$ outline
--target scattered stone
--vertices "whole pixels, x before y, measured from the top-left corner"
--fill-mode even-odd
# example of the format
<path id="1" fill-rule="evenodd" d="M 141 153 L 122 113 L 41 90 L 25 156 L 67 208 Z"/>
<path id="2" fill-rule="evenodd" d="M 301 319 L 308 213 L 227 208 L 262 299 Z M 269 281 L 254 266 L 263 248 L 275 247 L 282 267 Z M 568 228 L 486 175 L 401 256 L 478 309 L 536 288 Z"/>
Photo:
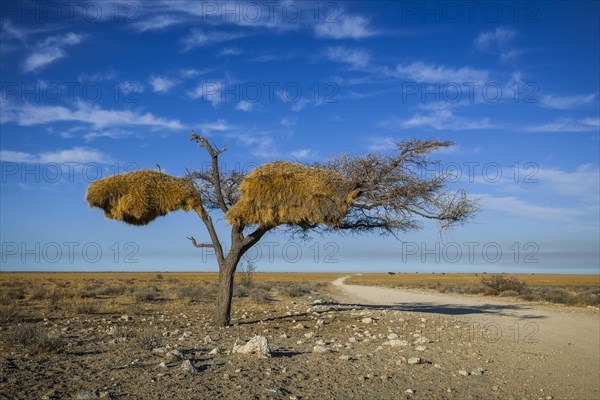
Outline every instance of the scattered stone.
<path id="1" fill-rule="evenodd" d="M 427 338 L 422 336 L 418 338 L 413 342 L 416 344 L 426 344 L 430 343 L 430 340 Z"/>
<path id="2" fill-rule="evenodd" d="M 478 370 L 474 370 L 470 372 L 470 375 L 475 376 L 481 376 L 483 375 L 482 371 Z"/>
<path id="3" fill-rule="evenodd" d="M 175 349 L 166 353 L 166 358 L 168 363 L 169 362 L 183 359 L 183 355 L 179 350 Z"/>
<path id="4" fill-rule="evenodd" d="M 120 320 L 127 321 L 133 320 L 131 319 L 133 318 L 127 315 L 122 315 L 120 318 Z"/>
<path id="5" fill-rule="evenodd" d="M 494 385 L 493 387 L 492 385 L 492 390 L 496 391 L 499 390 L 499 386 L 498 385 Z"/>
<path id="6" fill-rule="evenodd" d="M 309 332 L 303 335 L 305 336 L 305 337 L 310 339 L 311 338 L 314 336 L 314 332 Z"/>
<path id="7" fill-rule="evenodd" d="M 198 371 L 190 360 L 184 360 L 180 366 L 180 370 L 185 373 L 195 374 Z"/>
<path id="8" fill-rule="evenodd" d="M 383 343 L 383 345 L 386 345 L 394 347 L 403 346 L 409 346 L 410 344 L 408 341 L 400 339 L 394 339 Z"/>
<path id="9" fill-rule="evenodd" d="M 162 368 L 166 368 L 164 369 L 168 368 L 165 362 L 164 361 L 162 362 L 158 365 L 158 367 Z"/>
<path id="10" fill-rule="evenodd" d="M 422 346 L 419 346 L 415 347 L 415 350 L 418 351 L 425 351 L 426 349 L 426 347 Z"/>
<path id="11" fill-rule="evenodd" d="M 302 323 L 298 323 L 298 324 L 292 327 L 291 329 L 305 329 L 305 327 Z"/>
<path id="12" fill-rule="evenodd" d="M 408 389 L 404 391 L 406 392 L 404 393 L 410 394 L 414 394 L 414 390 L 412 389 Z"/>
<path id="13" fill-rule="evenodd" d="M 424 360 L 419 357 L 411 357 L 407 359 L 408 364 L 412 365 L 419 364 L 423 363 Z"/>
<path id="14" fill-rule="evenodd" d="M 212 355 L 221 354 L 222 352 L 220 348 L 217 347 L 213 349 L 208 353 Z"/>
<path id="15" fill-rule="evenodd" d="M 399 338 L 399 336 L 395 333 L 391 333 L 386 337 L 390 340 L 394 340 Z"/>
<path id="16" fill-rule="evenodd" d="M 322 340 L 318 340 L 316 343 L 316 345 L 323 346 L 327 345 L 326 344 L 326 342 Z"/>
<path id="17" fill-rule="evenodd" d="M 322 353 L 330 351 L 329 349 L 324 346 L 320 345 L 317 345 L 313 347 L 313 352 L 316 353 Z"/>
<path id="18" fill-rule="evenodd" d="M 470 374 L 465 370 L 460 370 L 458 371 L 459 375 L 463 376 L 467 376 Z"/>
<path id="19" fill-rule="evenodd" d="M 442 369 L 442 366 L 440 364 L 436 363 L 435 365 L 434 363 L 434 368 L 441 369 Z"/>
<path id="20" fill-rule="evenodd" d="M 348 340 L 349 343 L 356 343 L 357 341 L 358 340 L 354 337 L 350 337 Z"/>
<path id="21" fill-rule="evenodd" d="M 271 356 L 271 349 L 267 338 L 263 336 L 257 335 L 252 338 L 246 344 L 242 345 L 238 345 L 237 342 L 235 343 L 232 351 L 233 353 L 248 354 L 256 354 L 262 358 Z"/>
<path id="22" fill-rule="evenodd" d="M 213 340 L 210 335 L 206 335 L 203 339 L 204 343 L 207 344 L 212 343 L 213 341 Z"/>
<path id="23" fill-rule="evenodd" d="M 87 391 L 82 391 L 77 394 L 77 400 L 96 399 L 100 398 L 99 397 L 98 393 L 95 391 L 85 390 Z"/>
<path id="24" fill-rule="evenodd" d="M 373 321 L 374 320 L 370 317 L 366 317 L 361 320 L 362 323 L 367 324 L 371 324 Z"/>
<path id="25" fill-rule="evenodd" d="M 400 356 L 398 361 L 395 363 L 398 365 L 400 365 L 407 362 L 407 361 L 406 357 L 402 356 Z"/>
<path id="26" fill-rule="evenodd" d="M 348 355 L 343 355 L 338 358 L 345 361 L 348 361 L 352 358 Z"/>

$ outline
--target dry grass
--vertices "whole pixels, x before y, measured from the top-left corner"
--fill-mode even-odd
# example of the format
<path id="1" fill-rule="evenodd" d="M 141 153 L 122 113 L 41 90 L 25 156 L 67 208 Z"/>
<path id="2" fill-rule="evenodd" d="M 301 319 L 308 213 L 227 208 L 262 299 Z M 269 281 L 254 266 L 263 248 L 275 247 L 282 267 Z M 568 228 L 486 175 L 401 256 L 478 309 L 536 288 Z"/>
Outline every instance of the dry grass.
<path id="1" fill-rule="evenodd" d="M 345 282 L 349 284 L 410 288 L 430 289 L 443 293 L 498 295 L 504 297 L 515 297 L 528 301 L 534 301 L 583 306 L 600 306 L 600 275 L 550 274 L 518 274 L 504 275 L 482 274 L 437 274 L 428 273 L 415 274 L 368 274 L 354 275 Z"/>
<path id="2" fill-rule="evenodd" d="M 335 226 L 339 224 L 345 215 L 356 194 L 352 183 L 334 171 L 310 167 L 300 164 L 281 161 L 265 164 L 255 169 L 246 176 L 240 185 L 240 200 L 232 206 L 226 215 L 227 221 L 232 224 L 275 226 L 283 224 L 306 226 L 317 223 Z"/>
<path id="3" fill-rule="evenodd" d="M 158 217 L 173 211 L 180 210 L 191 211 L 198 203 L 198 194 L 191 181 L 187 179 L 173 177 L 156 171 L 146 170 L 132 172 L 103 178 L 89 185 L 86 194 L 86 199 L 91 207 L 103 208 L 105 217 L 122 221 L 134 225 L 145 225 Z"/>

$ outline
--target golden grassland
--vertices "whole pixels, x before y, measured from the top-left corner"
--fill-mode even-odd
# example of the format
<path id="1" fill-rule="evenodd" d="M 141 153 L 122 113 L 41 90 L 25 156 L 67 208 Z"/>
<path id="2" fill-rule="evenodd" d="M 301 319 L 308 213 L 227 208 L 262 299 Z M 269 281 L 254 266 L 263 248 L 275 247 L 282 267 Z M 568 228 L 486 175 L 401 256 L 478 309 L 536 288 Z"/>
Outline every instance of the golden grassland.
<path id="1" fill-rule="evenodd" d="M 218 279 L 218 272 L 0 272 L 0 281 L 20 279 L 28 279 L 43 280 L 47 279 L 66 280 L 88 280 L 92 279 L 103 280 L 134 279 L 144 281 L 163 279 L 167 280 L 174 279 L 185 281 L 212 281 L 216 282 Z M 253 274 L 253 281 L 258 282 L 312 282 L 323 283 L 330 282 L 337 278 L 348 275 L 345 273 L 314 273 L 310 272 L 306 273 L 296 272 L 291 273 L 281 272 L 257 272 Z M 236 280 L 240 279 L 240 275 L 239 271 L 236 275 Z"/>
<path id="2" fill-rule="evenodd" d="M 444 274 L 438 273 L 399 273 L 392 275 L 385 273 L 366 273 L 360 274 L 354 273 L 282 272 L 255 272 L 252 279 L 257 282 L 330 282 L 339 277 L 351 276 L 345 283 L 359 285 L 422 285 L 439 284 L 443 285 L 464 284 L 479 284 L 481 279 L 485 274 L 449 273 Z M 141 280 L 174 279 L 188 281 L 217 281 L 219 273 L 213 272 L 0 272 L 0 281 L 19 279 L 40 279 L 77 280 L 96 279 L 100 280 L 131 279 Z M 509 276 L 515 277 L 531 286 L 600 286 L 600 274 L 510 274 Z M 238 273 L 235 279 L 240 279 Z"/>
<path id="3" fill-rule="evenodd" d="M 365 274 L 353 274 L 346 282 L 346 284 L 365 285 L 391 285 L 429 285 L 434 284 L 447 285 L 470 284 L 480 284 L 481 278 L 491 274 L 468 274 L 448 273 L 444 274 L 438 273 L 400 273 L 393 275 L 378 273 L 367 273 Z M 515 277 L 520 280 L 531 286 L 600 286 L 600 274 L 510 274 L 506 276 Z"/>

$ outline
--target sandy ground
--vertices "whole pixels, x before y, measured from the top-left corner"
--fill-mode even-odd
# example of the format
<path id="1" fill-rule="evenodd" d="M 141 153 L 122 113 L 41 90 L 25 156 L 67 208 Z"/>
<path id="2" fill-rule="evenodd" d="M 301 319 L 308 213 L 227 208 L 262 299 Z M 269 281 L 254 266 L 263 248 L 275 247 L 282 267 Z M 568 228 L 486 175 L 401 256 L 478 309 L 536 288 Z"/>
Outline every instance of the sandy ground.
<path id="1" fill-rule="evenodd" d="M 342 277 L 332 283 L 342 291 L 343 300 L 359 304 L 390 306 L 398 310 L 445 315 L 470 323 L 475 327 L 491 327 L 487 337 L 490 342 L 508 341 L 525 354 L 541 356 L 515 360 L 515 370 L 531 376 L 540 387 L 552 388 L 561 397 L 579 399 L 600 399 L 600 317 L 598 310 L 552 305 L 529 304 L 516 301 L 504 301 L 489 297 L 456 295 L 410 290 L 405 290 L 349 285 L 343 283 L 349 277 Z"/>

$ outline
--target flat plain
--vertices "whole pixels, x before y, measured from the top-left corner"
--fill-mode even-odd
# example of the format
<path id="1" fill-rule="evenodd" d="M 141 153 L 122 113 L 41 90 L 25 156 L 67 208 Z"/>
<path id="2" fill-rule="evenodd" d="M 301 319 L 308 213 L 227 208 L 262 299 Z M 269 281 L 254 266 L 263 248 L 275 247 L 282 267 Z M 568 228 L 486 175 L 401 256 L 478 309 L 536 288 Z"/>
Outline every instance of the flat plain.
<path id="1" fill-rule="evenodd" d="M 545 300 L 526 301 L 510 291 L 493 295 L 481 289 L 482 274 L 426 274 L 256 273 L 244 286 L 238 273 L 234 294 L 231 326 L 224 328 L 211 327 L 217 273 L 120 273 L 112 272 L 58 273 L 0 273 L 0 399 L 75 399 L 94 398 L 127 399 L 383 399 L 394 398 L 419 399 L 581 399 L 600 397 L 599 375 L 600 317 L 596 302 L 600 287 L 600 275 L 513 275 L 533 293 L 569 294 L 569 305 Z M 244 344 L 258 334 L 269 341 L 270 357 L 231 352 L 236 344 Z"/>

